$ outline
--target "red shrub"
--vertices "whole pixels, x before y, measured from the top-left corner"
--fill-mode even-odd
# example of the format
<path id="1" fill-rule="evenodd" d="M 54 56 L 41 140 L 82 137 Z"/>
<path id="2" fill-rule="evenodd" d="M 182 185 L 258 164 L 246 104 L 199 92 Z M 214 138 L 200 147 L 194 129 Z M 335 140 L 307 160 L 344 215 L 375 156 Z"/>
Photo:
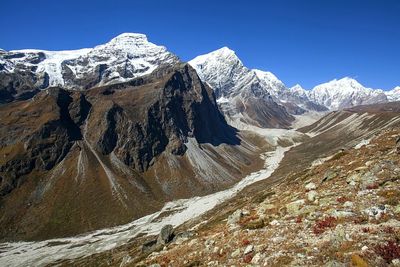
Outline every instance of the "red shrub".
<path id="1" fill-rule="evenodd" d="M 246 246 L 250 244 L 250 241 L 247 239 L 243 239 L 242 242 L 242 246 Z"/>
<path id="2" fill-rule="evenodd" d="M 388 226 L 384 228 L 383 231 L 384 232 L 388 234 L 395 234 L 396 232 L 396 231 L 393 227 L 389 226 Z"/>
<path id="3" fill-rule="evenodd" d="M 377 184 L 370 184 L 368 185 L 367 185 L 366 189 L 370 190 L 374 189 L 378 189 L 379 187 L 379 185 Z"/>
<path id="4" fill-rule="evenodd" d="M 385 244 L 380 244 L 375 247 L 375 252 L 384 259 L 387 263 L 392 263 L 390 262 L 394 259 L 399 259 L 400 257 L 400 246 L 397 242 L 393 241 L 389 241 Z"/>
<path id="5" fill-rule="evenodd" d="M 253 253 L 248 253 L 250 254 L 246 254 L 243 258 L 243 261 L 246 263 L 250 263 L 253 257 Z"/>
<path id="6" fill-rule="evenodd" d="M 339 197 L 335 200 L 340 203 L 346 203 L 344 202 L 349 201 L 349 198 L 345 197 L 341 196 L 343 197 Z"/>
<path id="7" fill-rule="evenodd" d="M 362 232 L 365 233 L 369 233 L 371 229 L 367 227 L 363 228 L 362 227 Z"/>
<path id="8" fill-rule="evenodd" d="M 337 219 L 335 217 L 329 216 L 322 220 L 316 221 L 316 223 L 313 228 L 313 231 L 315 235 L 321 234 L 326 231 L 327 228 L 332 228 L 336 226 Z"/>
<path id="9" fill-rule="evenodd" d="M 300 216 L 298 216 L 295 221 L 297 223 L 301 223 L 302 221 L 302 217 Z"/>

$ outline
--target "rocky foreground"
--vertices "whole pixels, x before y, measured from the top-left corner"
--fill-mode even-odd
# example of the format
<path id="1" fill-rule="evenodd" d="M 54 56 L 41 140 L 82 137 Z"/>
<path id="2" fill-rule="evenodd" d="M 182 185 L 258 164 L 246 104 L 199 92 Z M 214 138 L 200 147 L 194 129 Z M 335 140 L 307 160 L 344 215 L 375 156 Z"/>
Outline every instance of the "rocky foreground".
<path id="1" fill-rule="evenodd" d="M 288 266 L 400 266 L 400 152 L 399 143 L 400 129 L 385 131 L 368 142 L 364 142 L 350 150 L 342 150 L 330 157 L 316 161 L 309 167 L 292 174 L 275 186 L 264 190 L 258 196 L 249 196 L 246 201 L 227 217 L 212 221 L 207 221 L 195 230 L 177 234 L 174 239 L 169 227 L 164 228 L 171 234 L 167 238 L 163 232 L 165 242 L 159 240 L 158 245 L 147 251 L 146 243 L 142 248 L 142 255 L 138 258 L 133 251 L 127 251 L 119 264 L 125 266 Z M 109 255 L 111 264 L 116 262 L 112 260 L 113 256 Z"/>

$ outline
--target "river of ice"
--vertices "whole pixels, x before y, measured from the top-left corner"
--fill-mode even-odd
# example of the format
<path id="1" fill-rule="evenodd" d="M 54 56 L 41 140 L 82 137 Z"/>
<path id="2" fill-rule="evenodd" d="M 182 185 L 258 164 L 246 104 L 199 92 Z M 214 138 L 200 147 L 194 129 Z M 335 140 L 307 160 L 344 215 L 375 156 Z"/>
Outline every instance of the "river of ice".
<path id="1" fill-rule="evenodd" d="M 276 150 L 262 154 L 262 156 L 265 161 L 264 168 L 247 176 L 231 188 L 208 195 L 199 197 L 195 197 L 188 199 L 182 199 L 166 203 L 164 207 L 159 211 L 131 222 L 127 224 L 115 227 L 99 230 L 73 237 L 67 238 L 61 238 L 36 242 L 18 242 L 4 243 L 0 244 L 0 266 L 43 266 L 64 259 L 72 259 L 86 256 L 115 248 L 126 243 L 131 239 L 141 234 L 146 234 L 150 235 L 158 233 L 164 225 L 169 224 L 176 226 L 180 225 L 192 219 L 201 215 L 234 196 L 245 187 L 251 184 L 269 177 L 279 165 L 285 154 L 291 147 L 284 147 L 276 146 Z M 270 131 L 269 137 L 277 138 L 283 133 L 274 131 Z M 159 215 L 168 212 L 169 215 L 164 217 Z M 268 135 L 266 129 L 263 134 Z"/>

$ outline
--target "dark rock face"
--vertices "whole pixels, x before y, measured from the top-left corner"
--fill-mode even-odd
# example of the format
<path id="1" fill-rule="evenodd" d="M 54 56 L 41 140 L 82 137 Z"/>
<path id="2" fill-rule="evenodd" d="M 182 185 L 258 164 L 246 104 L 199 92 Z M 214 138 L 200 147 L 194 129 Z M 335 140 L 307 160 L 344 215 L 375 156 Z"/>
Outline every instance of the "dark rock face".
<path id="1" fill-rule="evenodd" d="M 47 73 L 36 73 L 37 66 L 31 66 L 39 63 L 45 59 L 45 56 L 43 52 L 36 53 L 8 52 L 2 51 L 0 53 L 0 104 L 10 102 L 14 100 L 24 100 L 32 97 L 42 89 L 49 87 L 49 78 Z M 16 64 L 11 62 L 12 59 L 20 59 L 24 62 Z M 11 66 L 14 70 L 8 72 L 7 68 Z"/>
<path id="2" fill-rule="evenodd" d="M 42 109 L 41 105 L 49 105 L 54 113 L 54 118 L 43 123 L 38 122 L 38 128 L 29 134 L 25 134 L 25 129 L 13 124 L 5 125 L 0 137 L 0 143 L 1 147 L 16 145 L 19 142 L 23 143 L 24 153 L 13 158 L 0 166 L 0 172 L 4 173 L 4 179 L 0 186 L 0 195 L 4 195 L 8 193 L 19 184 L 18 178 L 35 170 L 50 170 L 63 159 L 70 149 L 74 141 L 82 139 L 82 136 L 79 127 L 87 114 L 88 103 L 82 94 L 79 98 L 80 102 L 74 101 L 69 92 L 58 88 L 48 89 L 47 94 L 43 94 L 36 100 L 38 105 L 35 109 L 35 113 L 41 113 Z M 8 126 L 14 128 L 13 136 L 6 135 Z M 26 116 L 16 111 L 16 116 Z M 70 111 L 73 115 L 75 122 L 71 117 Z"/>
<path id="3" fill-rule="evenodd" d="M 92 116 L 103 116 L 102 123 L 94 127 L 100 130 L 99 136 L 93 141 L 100 152 L 106 155 L 114 152 L 117 157 L 127 165 L 132 167 L 139 171 L 147 170 L 152 159 L 167 149 L 175 155 L 183 155 L 186 150 L 185 143 L 188 137 L 194 137 L 200 143 L 209 143 L 215 145 L 223 143 L 235 145 L 239 144 L 239 140 L 236 136 L 235 130 L 227 125 L 216 104 L 213 92 L 200 81 L 195 72 L 189 65 L 184 66 L 174 70 L 170 73 L 164 83 L 156 89 L 139 92 L 147 97 L 149 93 L 153 94 L 152 100 L 139 104 L 147 107 L 144 113 L 135 114 L 136 104 L 132 94 L 126 95 L 123 100 L 118 99 L 127 92 L 119 90 L 110 95 L 113 86 L 103 88 L 103 94 L 111 96 L 117 100 L 101 111 L 102 115 L 93 110 Z"/>
<path id="4" fill-rule="evenodd" d="M 0 72 L 0 104 L 5 103 L 11 102 L 15 100 L 24 100 L 28 99 L 32 97 L 39 92 L 41 88 L 44 88 L 48 86 L 48 76 L 44 75 L 35 75 L 31 70 L 27 69 L 19 69 L 12 73 L 4 72 Z"/>

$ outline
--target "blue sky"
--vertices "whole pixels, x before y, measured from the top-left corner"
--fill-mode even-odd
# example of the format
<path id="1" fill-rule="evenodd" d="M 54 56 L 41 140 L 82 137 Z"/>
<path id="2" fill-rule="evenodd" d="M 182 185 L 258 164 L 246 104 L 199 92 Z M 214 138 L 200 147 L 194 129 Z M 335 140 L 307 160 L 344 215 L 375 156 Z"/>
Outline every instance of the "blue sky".
<path id="1" fill-rule="evenodd" d="M 197 55 L 209 52 L 226 45 L 234 50 L 247 67 L 271 71 L 289 86 L 299 83 L 308 89 L 320 83 L 346 76 L 354 77 L 367 87 L 390 89 L 400 84 L 400 1 L 392 0 L 287 0 L 265 1 L 240 0 L 222 1 L 212 0 L 192 1 L 188 0 L 132 1 L 38 0 L 1 0 L 2 13 L 0 17 L 0 47 L 6 50 L 28 48 L 36 48 L 52 50 L 72 49 L 96 46 L 123 32 L 138 32 L 147 34 L 151 42 L 166 46 L 183 60 L 189 60 Z"/>

